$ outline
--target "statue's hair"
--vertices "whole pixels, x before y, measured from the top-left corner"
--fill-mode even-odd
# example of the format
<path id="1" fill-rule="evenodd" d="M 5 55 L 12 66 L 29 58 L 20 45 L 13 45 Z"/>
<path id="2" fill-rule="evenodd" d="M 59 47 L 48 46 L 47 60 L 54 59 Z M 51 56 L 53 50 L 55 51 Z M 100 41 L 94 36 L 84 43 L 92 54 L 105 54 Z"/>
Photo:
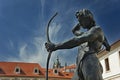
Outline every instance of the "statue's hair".
<path id="1" fill-rule="evenodd" d="M 75 16 L 78 18 L 78 17 L 82 19 L 85 18 L 87 18 L 91 20 L 94 25 L 95 23 L 92 12 L 90 10 L 86 9 L 82 9 L 82 10 L 76 12 Z"/>
<path id="2" fill-rule="evenodd" d="M 84 17 L 93 18 L 93 15 L 91 11 L 87 9 L 83 9 L 81 10 L 76 12 L 76 17 Z"/>

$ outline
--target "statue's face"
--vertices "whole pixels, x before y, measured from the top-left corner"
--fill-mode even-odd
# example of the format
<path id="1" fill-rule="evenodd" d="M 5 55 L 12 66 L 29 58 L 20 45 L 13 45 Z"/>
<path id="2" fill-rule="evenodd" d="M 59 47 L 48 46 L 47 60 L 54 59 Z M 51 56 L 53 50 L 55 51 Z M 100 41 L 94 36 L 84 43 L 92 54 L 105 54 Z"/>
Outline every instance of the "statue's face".
<path id="1" fill-rule="evenodd" d="M 78 22 L 79 21 L 81 26 L 86 29 L 90 27 L 90 19 L 88 18 L 78 18 Z"/>

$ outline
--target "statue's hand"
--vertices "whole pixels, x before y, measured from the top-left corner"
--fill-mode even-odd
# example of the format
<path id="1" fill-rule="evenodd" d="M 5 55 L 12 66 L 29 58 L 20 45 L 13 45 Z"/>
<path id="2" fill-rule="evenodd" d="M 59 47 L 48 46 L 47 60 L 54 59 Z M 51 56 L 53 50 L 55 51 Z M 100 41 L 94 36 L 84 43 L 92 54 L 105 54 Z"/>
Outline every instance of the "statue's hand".
<path id="1" fill-rule="evenodd" d="M 48 52 L 50 52 L 55 51 L 55 44 L 48 42 L 47 43 L 46 41 L 45 46 Z"/>

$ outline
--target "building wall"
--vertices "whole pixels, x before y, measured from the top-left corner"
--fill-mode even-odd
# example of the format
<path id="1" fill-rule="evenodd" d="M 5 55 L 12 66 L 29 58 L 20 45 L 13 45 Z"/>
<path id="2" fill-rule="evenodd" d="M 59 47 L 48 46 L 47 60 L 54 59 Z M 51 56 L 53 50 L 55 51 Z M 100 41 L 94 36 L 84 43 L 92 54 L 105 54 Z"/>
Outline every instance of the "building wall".
<path id="1" fill-rule="evenodd" d="M 0 77 L 0 80 L 47 80 L 44 78 L 36 78 L 24 77 Z M 72 80 L 69 78 L 49 78 L 49 80 Z"/>
<path id="2" fill-rule="evenodd" d="M 0 77 L 0 80 L 45 80 L 45 78 L 36 78 L 24 77 Z"/>
<path id="3" fill-rule="evenodd" d="M 119 50 L 120 52 L 120 47 L 117 48 L 106 55 L 101 58 L 100 57 L 100 61 L 103 67 L 103 76 L 104 80 L 120 80 L 120 55 Z M 106 71 L 105 60 L 107 57 L 109 61 L 109 64 L 110 70 Z"/>

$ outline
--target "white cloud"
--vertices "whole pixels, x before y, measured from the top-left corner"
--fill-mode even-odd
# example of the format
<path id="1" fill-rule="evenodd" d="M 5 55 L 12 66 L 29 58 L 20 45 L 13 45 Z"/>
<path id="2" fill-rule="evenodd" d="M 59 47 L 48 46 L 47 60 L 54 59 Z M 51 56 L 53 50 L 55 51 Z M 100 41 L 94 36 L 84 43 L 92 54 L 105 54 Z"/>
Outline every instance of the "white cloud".
<path id="1" fill-rule="evenodd" d="M 42 19 L 44 19 L 44 10 L 45 0 L 40 0 L 41 2 L 41 11 Z"/>
<path id="2" fill-rule="evenodd" d="M 61 25 L 59 23 L 58 25 L 55 23 L 53 23 L 50 27 L 49 31 L 49 35 L 51 40 L 51 42 L 56 42 L 58 40 L 56 40 L 58 36 L 57 36 L 59 33 L 60 28 L 61 30 Z"/>
<path id="3" fill-rule="evenodd" d="M 46 62 L 48 53 L 45 48 L 44 44 L 46 41 L 46 40 L 45 36 L 41 36 L 39 37 L 35 37 L 34 36 L 33 41 L 32 45 L 33 43 L 35 47 L 37 51 L 36 51 L 33 53 L 28 53 L 31 51 L 27 51 L 29 50 L 26 48 L 30 46 L 26 43 L 24 43 L 24 44 L 20 46 L 19 51 L 18 55 L 19 53 L 19 58 L 13 57 L 8 58 L 8 61 L 18 61 L 27 62 L 31 62 L 40 63 L 41 66 L 44 67 L 46 66 Z M 56 41 L 57 35 L 58 33 L 59 35 L 59 29 L 60 31 L 61 27 L 60 25 L 56 25 L 56 23 L 52 23 L 54 24 L 50 24 L 53 26 L 50 26 L 50 31 L 49 29 L 50 37 L 52 42 L 58 42 Z M 53 52 L 51 59 L 50 66 L 52 66 L 53 62 L 53 60 L 54 62 L 58 54 L 60 54 L 60 52 L 58 51 L 54 51 L 56 52 Z M 69 51 L 66 52 L 65 50 L 64 53 L 69 53 L 67 52 Z M 61 61 L 64 62 L 68 62 L 66 61 Z M 69 54 L 65 54 L 67 55 Z"/>

